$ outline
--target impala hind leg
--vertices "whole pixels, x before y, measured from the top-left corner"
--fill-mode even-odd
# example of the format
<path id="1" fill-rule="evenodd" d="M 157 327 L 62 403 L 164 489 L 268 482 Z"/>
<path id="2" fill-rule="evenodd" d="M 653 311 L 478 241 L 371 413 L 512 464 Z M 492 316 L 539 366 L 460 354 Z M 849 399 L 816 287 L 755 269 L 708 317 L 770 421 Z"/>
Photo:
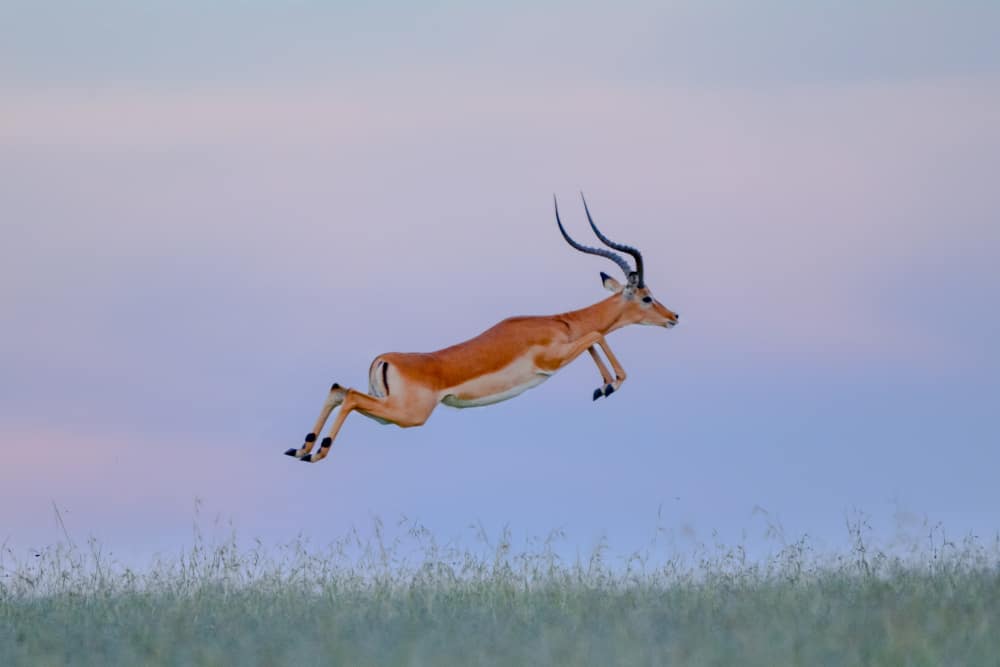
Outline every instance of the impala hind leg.
<path id="1" fill-rule="evenodd" d="M 309 454 L 315 443 L 317 436 L 321 431 L 333 409 L 342 404 L 346 398 L 347 390 L 334 382 L 325 400 L 319 416 L 312 430 L 305 436 L 304 443 L 300 448 L 290 448 L 284 452 L 286 455 L 301 458 Z"/>
<path id="2" fill-rule="evenodd" d="M 347 417 L 353 410 L 381 421 L 395 424 L 401 427 L 411 427 L 423 425 L 438 403 L 433 394 L 405 397 L 395 394 L 386 398 L 377 398 L 353 389 L 347 389 L 345 398 L 327 436 L 322 441 L 318 451 L 314 454 L 306 454 L 299 459 L 306 462 L 318 462 L 327 456 L 332 444 Z"/>

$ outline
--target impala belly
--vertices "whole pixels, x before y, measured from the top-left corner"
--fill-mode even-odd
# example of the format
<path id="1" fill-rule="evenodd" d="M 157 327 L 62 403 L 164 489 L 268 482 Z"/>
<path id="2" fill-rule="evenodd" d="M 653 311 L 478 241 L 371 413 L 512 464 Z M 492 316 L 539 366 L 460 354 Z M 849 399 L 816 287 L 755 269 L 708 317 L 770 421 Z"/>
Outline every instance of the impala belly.
<path id="1" fill-rule="evenodd" d="M 512 398 L 540 384 L 550 377 L 551 373 L 540 371 L 531 360 L 519 360 L 499 371 L 467 381 L 456 387 L 449 389 L 440 401 L 446 405 L 457 408 L 479 407 L 496 403 Z"/>

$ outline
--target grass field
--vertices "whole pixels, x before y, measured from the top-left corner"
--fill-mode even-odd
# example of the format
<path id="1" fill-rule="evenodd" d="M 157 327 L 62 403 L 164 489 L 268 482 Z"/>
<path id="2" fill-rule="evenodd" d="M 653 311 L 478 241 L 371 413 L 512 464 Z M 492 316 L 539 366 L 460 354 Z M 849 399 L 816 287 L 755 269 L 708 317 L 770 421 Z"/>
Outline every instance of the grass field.
<path id="1" fill-rule="evenodd" d="M 364 541 L 352 536 L 319 552 L 297 543 L 267 550 L 260 545 L 240 546 L 234 538 L 212 543 L 200 538 L 184 554 L 136 571 L 106 561 L 97 543 L 78 546 L 68 542 L 19 558 L 7 548 L 0 563 L 0 665 L 666 665 L 996 665 L 1000 659 L 1000 573 L 997 543 L 968 538 L 957 545 L 935 535 L 902 553 L 887 553 L 865 543 L 860 523 L 851 527 L 852 548 L 840 554 L 816 555 L 805 540 L 784 545 L 769 556 L 751 560 L 740 547 L 713 546 L 679 557 L 653 547 L 625 558 L 613 558 L 601 547 L 584 559 L 564 560 L 545 539 L 516 551 L 505 533 L 494 541 L 483 540 L 472 549 L 438 545 L 424 530 L 411 527 L 407 540 L 386 540 L 378 523 L 373 538 Z"/>

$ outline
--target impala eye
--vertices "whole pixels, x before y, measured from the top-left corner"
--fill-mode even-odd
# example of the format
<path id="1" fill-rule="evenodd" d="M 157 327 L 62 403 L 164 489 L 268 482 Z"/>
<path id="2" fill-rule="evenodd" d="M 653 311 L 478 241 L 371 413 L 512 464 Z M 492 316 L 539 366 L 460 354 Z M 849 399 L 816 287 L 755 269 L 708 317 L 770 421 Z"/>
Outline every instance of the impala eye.
<path id="1" fill-rule="evenodd" d="M 653 299 L 649 296 L 646 296 L 641 300 L 645 303 L 652 303 Z"/>

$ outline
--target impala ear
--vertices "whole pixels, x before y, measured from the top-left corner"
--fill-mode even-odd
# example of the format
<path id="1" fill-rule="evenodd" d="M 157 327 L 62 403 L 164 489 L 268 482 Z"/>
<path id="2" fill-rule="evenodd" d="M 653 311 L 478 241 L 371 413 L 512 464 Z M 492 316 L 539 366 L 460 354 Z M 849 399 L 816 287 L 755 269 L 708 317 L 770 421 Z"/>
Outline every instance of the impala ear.
<path id="1" fill-rule="evenodd" d="M 600 274 L 604 288 L 612 292 L 617 293 L 622 291 L 624 286 L 615 279 L 602 271 Z"/>

